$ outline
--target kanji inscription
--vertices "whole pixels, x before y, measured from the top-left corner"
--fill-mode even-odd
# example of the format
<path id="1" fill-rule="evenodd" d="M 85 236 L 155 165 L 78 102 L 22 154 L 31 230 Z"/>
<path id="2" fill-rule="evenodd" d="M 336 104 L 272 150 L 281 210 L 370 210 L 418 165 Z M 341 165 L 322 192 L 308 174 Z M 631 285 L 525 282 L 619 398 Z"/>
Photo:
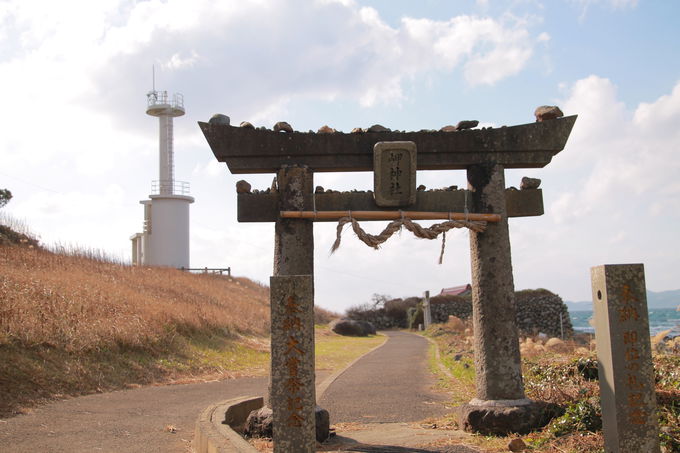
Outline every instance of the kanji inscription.
<path id="1" fill-rule="evenodd" d="M 416 146 L 414 142 L 396 141 L 398 142 L 377 142 L 374 147 L 374 194 L 376 205 L 383 207 L 404 207 L 416 203 Z"/>
<path id="2" fill-rule="evenodd" d="M 272 347 L 272 376 L 270 401 L 274 414 L 275 452 L 307 452 L 315 440 L 315 425 L 314 410 L 315 404 L 313 322 L 313 291 L 312 276 L 281 276 L 271 277 Z"/>

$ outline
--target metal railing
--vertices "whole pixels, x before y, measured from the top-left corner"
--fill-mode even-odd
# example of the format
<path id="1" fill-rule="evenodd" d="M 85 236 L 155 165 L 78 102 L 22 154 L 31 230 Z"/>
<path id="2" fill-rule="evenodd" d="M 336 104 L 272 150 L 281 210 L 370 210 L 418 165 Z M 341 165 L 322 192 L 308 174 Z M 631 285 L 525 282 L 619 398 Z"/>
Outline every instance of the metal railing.
<path id="1" fill-rule="evenodd" d="M 156 105 L 169 105 L 173 108 L 178 108 L 184 110 L 184 105 L 183 96 L 181 93 L 177 93 L 173 94 L 171 99 L 169 99 L 167 91 L 156 91 L 154 90 L 147 93 L 147 104 L 149 108 Z"/>
<path id="2" fill-rule="evenodd" d="M 200 268 L 189 268 L 181 267 L 180 270 L 194 273 L 215 274 L 223 275 L 226 272 L 229 277 L 231 277 L 231 267 L 225 268 L 206 268 L 208 267 Z"/>
<path id="3" fill-rule="evenodd" d="M 184 181 L 162 180 L 153 180 L 152 183 L 151 195 L 181 195 L 188 196 L 190 193 L 190 183 Z"/>

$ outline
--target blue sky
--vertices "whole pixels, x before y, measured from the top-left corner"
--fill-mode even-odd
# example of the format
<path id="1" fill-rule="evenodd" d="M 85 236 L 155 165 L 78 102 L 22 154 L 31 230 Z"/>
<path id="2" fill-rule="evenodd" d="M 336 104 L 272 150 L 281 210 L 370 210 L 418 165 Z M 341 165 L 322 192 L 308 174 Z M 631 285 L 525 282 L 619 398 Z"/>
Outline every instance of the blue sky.
<path id="1" fill-rule="evenodd" d="M 187 114 L 175 121 L 176 178 L 190 182 L 196 202 L 191 208 L 192 266 L 231 266 L 236 274 L 267 282 L 272 269 L 273 225 L 236 223 L 234 183 L 240 178 L 216 162 L 196 124 L 217 112 L 267 127 L 286 119 L 296 130 L 315 130 L 326 123 L 343 131 L 378 123 L 394 129 L 438 128 L 465 119 L 478 119 L 482 125 L 498 126 L 528 123 L 537 105 L 559 105 L 566 114 L 580 115 L 567 146 L 545 169 L 506 171 L 506 185 L 517 186 L 523 175 L 543 178 L 545 216 L 510 220 L 514 275 L 517 289 L 545 287 L 572 301 L 590 299 L 589 267 L 606 263 L 645 262 L 649 290 L 679 289 L 680 159 L 680 58 L 679 3 L 638 0 L 379 1 L 327 0 L 162 1 L 6 0 L 0 3 L 0 94 L 5 108 L 0 111 L 0 184 L 16 195 L 4 212 L 24 222 L 45 241 L 102 249 L 118 257 L 129 258 L 129 235 L 142 230 L 142 206 L 157 175 L 157 121 L 145 114 L 145 94 L 151 87 L 151 65 L 156 65 L 156 88 L 184 94 Z M 413 239 L 406 232 L 389 240 L 379 252 L 369 249 L 346 232 L 340 251 L 329 257 L 335 226 L 315 225 L 316 303 L 338 311 L 369 300 L 374 292 L 402 298 L 470 281 L 468 235 L 461 232 L 448 237 L 444 265 L 436 265 L 440 242 Z M 332 189 L 371 189 L 371 174 L 317 174 L 316 183 Z M 418 172 L 418 182 L 432 188 L 465 183 L 464 172 Z M 245 176 L 257 188 L 269 187 L 272 175 Z M 379 231 L 383 224 L 364 224 L 368 231 Z"/>

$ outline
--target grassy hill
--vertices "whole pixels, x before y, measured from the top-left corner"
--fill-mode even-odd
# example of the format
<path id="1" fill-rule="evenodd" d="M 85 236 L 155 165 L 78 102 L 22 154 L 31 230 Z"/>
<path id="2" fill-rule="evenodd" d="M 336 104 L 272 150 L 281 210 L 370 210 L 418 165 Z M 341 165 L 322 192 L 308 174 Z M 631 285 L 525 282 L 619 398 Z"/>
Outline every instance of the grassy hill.
<path id="1" fill-rule="evenodd" d="M 180 381 L 195 378 L 236 376 L 243 374 L 263 374 L 268 360 L 269 321 L 268 288 L 244 278 L 232 278 L 213 275 L 193 275 L 172 269 L 125 266 L 88 258 L 53 253 L 34 246 L 0 245 L 0 416 L 19 411 L 23 405 L 63 395 L 74 395 L 135 386 L 148 383 Z"/>

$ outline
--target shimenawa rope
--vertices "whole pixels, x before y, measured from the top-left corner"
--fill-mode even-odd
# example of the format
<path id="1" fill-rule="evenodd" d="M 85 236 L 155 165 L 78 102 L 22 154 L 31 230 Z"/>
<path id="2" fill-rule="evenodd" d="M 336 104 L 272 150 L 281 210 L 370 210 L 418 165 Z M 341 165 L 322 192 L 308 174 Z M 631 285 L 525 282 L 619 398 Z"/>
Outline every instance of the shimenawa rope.
<path id="1" fill-rule="evenodd" d="M 340 246 L 342 230 L 345 224 L 351 223 L 353 230 L 359 239 L 367 245 L 376 249 L 396 232 L 403 227 L 410 231 L 417 237 L 425 239 L 436 239 L 438 235 L 444 233 L 453 228 L 467 228 L 476 232 L 483 232 L 486 228 L 486 222 L 478 221 L 451 220 L 444 222 L 435 224 L 430 227 L 423 227 L 408 218 L 403 218 L 390 222 L 387 226 L 379 235 L 372 235 L 367 233 L 362 229 L 357 220 L 349 216 L 340 218 L 336 230 L 336 240 L 331 249 L 331 254 L 335 252 Z M 445 238 L 444 236 L 439 262 L 442 263 L 445 244 Z"/>

